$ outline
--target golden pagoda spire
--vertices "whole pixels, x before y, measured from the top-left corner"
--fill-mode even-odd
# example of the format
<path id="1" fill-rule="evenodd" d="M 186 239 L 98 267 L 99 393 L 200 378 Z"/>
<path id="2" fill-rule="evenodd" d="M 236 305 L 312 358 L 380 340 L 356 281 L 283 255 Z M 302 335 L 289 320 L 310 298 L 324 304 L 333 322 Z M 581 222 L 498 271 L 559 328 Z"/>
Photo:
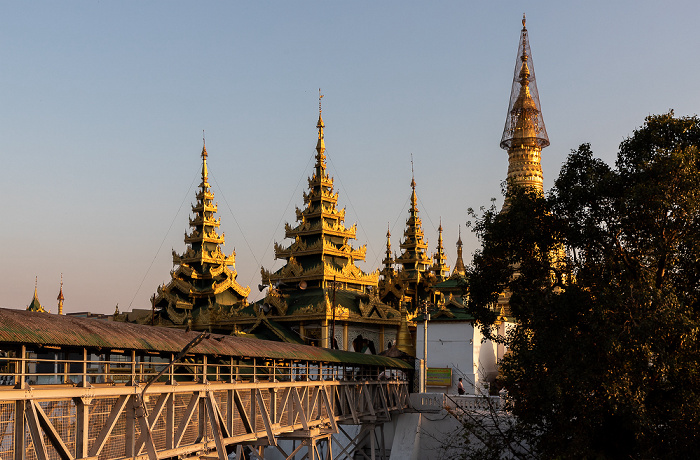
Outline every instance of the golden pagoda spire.
<path id="1" fill-rule="evenodd" d="M 463 250 L 462 248 L 463 244 L 461 238 L 461 224 L 459 227 L 459 236 L 456 244 L 457 248 L 457 259 L 455 265 L 455 267 L 453 271 L 452 276 L 458 275 L 462 275 L 462 276 L 466 275 L 466 269 L 463 260 L 463 254 L 462 256 Z"/>
<path id="2" fill-rule="evenodd" d="M 393 272 L 393 267 L 394 261 L 391 252 L 391 243 L 390 239 L 391 235 L 389 225 L 387 222 L 387 228 L 386 239 L 387 237 L 386 245 L 386 249 L 385 258 L 383 261 L 384 267 L 385 265 L 385 270 Z"/>
<path id="3" fill-rule="evenodd" d="M 448 277 L 450 271 L 450 267 L 446 265 L 446 258 L 444 250 L 443 241 L 441 219 L 440 220 L 440 224 L 438 230 L 439 235 L 438 238 L 438 244 L 436 248 L 436 252 L 433 257 L 434 257 L 434 263 L 430 270 L 435 274 L 438 281 L 442 281 Z"/>
<path id="4" fill-rule="evenodd" d="M 208 169 L 206 160 L 208 155 L 206 149 L 204 133 L 203 129 L 203 146 L 201 154 L 202 160 L 202 184 L 199 186 L 203 188 L 205 187 L 209 187 L 208 180 Z"/>
<path id="5" fill-rule="evenodd" d="M 322 98 L 325 96 L 321 94 L 321 90 L 319 87 L 319 116 L 317 125 L 318 133 L 318 140 L 316 148 L 317 152 L 317 162 L 322 163 L 325 170 L 325 145 L 323 129 L 325 126 L 322 117 Z"/>
<path id="6" fill-rule="evenodd" d="M 528 36 L 528 32 L 525 23 L 525 15 L 523 15 L 521 34 L 515 68 L 508 113 L 500 145 L 504 149 L 508 151 L 509 159 L 509 165 L 507 178 L 509 187 L 512 184 L 519 186 L 532 187 L 541 192 L 543 191 L 543 178 L 541 164 L 541 149 L 549 145 L 549 141 L 542 116 Z"/>
<path id="7" fill-rule="evenodd" d="M 62 274 L 61 272 L 61 277 L 60 290 L 57 298 L 58 304 L 58 313 L 59 315 L 63 315 L 63 310 L 64 296 L 62 290 L 63 282 L 62 278 Z"/>
<path id="8" fill-rule="evenodd" d="M 428 274 L 431 266 L 431 261 L 427 251 L 428 245 L 423 232 L 417 204 L 416 182 L 413 172 L 413 161 L 411 161 L 412 166 L 411 195 L 410 202 L 409 217 L 406 222 L 403 241 L 400 242 L 400 247 L 402 251 L 400 256 L 396 258 L 395 262 L 401 266 L 400 276 L 404 287 L 403 296 L 405 301 L 410 301 L 413 305 L 412 309 L 417 308 L 417 298 L 416 296 L 422 276 Z"/>
<path id="9" fill-rule="evenodd" d="M 191 319 L 195 328 L 210 327 L 210 322 L 215 322 L 215 315 L 227 315 L 239 308 L 246 307 L 250 288 L 241 286 L 236 280 L 237 274 L 235 267 L 235 249 L 229 256 L 223 252 L 222 247 L 225 243 L 225 235 L 217 231 L 221 224 L 220 218 L 215 218 L 219 207 L 214 201 L 214 194 L 208 182 L 207 152 L 203 135 L 203 147 L 201 152 L 202 164 L 201 171 L 202 181 L 196 194 L 196 202 L 190 207 L 194 217 L 189 218 L 190 232 L 185 231 L 184 240 L 186 247 L 183 253 L 172 252 L 174 268 L 171 272 L 171 280 L 165 285 L 159 286 L 152 300 L 154 316 L 151 322 L 172 327 L 185 327 Z"/>
<path id="10" fill-rule="evenodd" d="M 287 295 L 295 292 L 302 282 L 305 290 L 324 289 L 330 286 L 340 286 L 358 291 L 363 291 L 376 286 L 379 278 L 379 271 L 367 274 L 354 264 L 366 259 L 366 245 L 356 249 L 352 248 L 350 241 L 356 238 L 357 226 L 344 227 L 345 209 L 337 209 L 339 193 L 333 190 L 333 178 L 327 174 L 325 159 L 324 123 L 322 117 L 322 95 L 319 88 L 318 141 L 316 147 L 316 161 L 313 174 L 308 179 L 308 191 L 303 193 L 304 209 L 296 208 L 297 225 L 285 224 L 285 238 L 293 239 L 293 243 L 285 246 L 275 242 L 275 259 L 286 259 L 285 266 L 274 272 L 269 272 L 263 266 L 261 273 L 263 283 L 277 283 L 282 294 Z"/>

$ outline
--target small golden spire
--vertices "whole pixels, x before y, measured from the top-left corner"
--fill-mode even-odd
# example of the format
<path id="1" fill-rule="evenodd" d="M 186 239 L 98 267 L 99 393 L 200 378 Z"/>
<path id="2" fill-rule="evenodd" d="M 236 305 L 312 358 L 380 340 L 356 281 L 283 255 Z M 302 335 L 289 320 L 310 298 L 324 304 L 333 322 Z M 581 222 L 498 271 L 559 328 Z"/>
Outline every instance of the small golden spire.
<path id="1" fill-rule="evenodd" d="M 57 298 L 58 302 L 58 314 L 61 315 L 63 314 L 63 308 L 64 296 L 62 290 L 63 283 L 62 276 L 62 272 L 61 274 L 61 278 L 60 289 L 59 294 Z"/>
<path id="2" fill-rule="evenodd" d="M 324 96 L 321 92 L 321 90 L 319 87 L 319 117 L 317 125 L 318 133 L 318 140 L 316 149 L 322 160 L 324 158 L 323 155 L 325 151 L 325 145 L 323 129 L 325 127 L 324 123 L 322 119 L 322 105 L 321 101 Z"/>
<path id="3" fill-rule="evenodd" d="M 462 248 L 463 244 L 461 238 L 461 224 L 459 227 L 459 236 L 456 244 L 457 248 L 457 258 L 453 272 L 453 276 L 457 274 L 464 276 L 466 273 L 466 269 L 464 265 L 463 258 L 463 250 Z"/>
<path id="4" fill-rule="evenodd" d="M 416 183 L 414 173 L 414 172 L 413 156 L 411 152 L 411 164 L 412 176 L 411 185 L 412 189 L 411 200 L 411 204 L 412 210 L 415 210 L 417 206 Z"/>
<path id="5" fill-rule="evenodd" d="M 414 170 L 413 156 L 411 152 L 411 165 L 412 177 L 411 186 L 414 190 L 416 185 L 415 181 Z"/>
<path id="6" fill-rule="evenodd" d="M 387 231 L 386 235 L 387 241 L 387 255 L 391 254 L 390 253 L 391 245 L 390 239 L 391 235 L 389 225 L 389 221 L 387 224 Z"/>
<path id="7" fill-rule="evenodd" d="M 525 13 L 523 13 L 523 17 L 522 22 L 523 26 L 523 30 L 526 30 L 526 17 Z"/>
<path id="8" fill-rule="evenodd" d="M 202 187 L 208 186 L 208 172 L 207 161 L 208 154 L 206 150 L 205 140 L 204 133 L 203 129 L 203 146 L 201 154 L 202 160 Z"/>

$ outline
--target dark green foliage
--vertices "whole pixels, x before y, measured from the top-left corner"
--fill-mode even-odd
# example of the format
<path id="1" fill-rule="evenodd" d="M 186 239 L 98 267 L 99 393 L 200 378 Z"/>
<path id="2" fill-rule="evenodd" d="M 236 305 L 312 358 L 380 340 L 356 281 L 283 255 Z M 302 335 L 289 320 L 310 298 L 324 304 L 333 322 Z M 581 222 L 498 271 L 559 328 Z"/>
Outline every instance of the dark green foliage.
<path id="1" fill-rule="evenodd" d="M 586 143 L 570 154 L 549 197 L 526 190 L 512 190 L 507 198 L 510 205 L 506 212 L 486 211 L 476 219 L 475 230 L 483 242 L 470 273 L 470 309 L 487 326 L 495 320 L 493 306 L 500 292 L 511 292 L 510 309 L 518 324 L 507 337 L 495 338 L 506 342 L 511 352 L 501 361 L 501 384 L 508 390 L 510 406 L 518 421 L 512 429 L 522 431 L 539 458 L 694 458 L 700 447 L 700 261 L 700 121 L 697 117 L 675 118 L 673 113 L 647 117 L 645 124 L 621 144 L 615 169 L 595 158 Z"/>

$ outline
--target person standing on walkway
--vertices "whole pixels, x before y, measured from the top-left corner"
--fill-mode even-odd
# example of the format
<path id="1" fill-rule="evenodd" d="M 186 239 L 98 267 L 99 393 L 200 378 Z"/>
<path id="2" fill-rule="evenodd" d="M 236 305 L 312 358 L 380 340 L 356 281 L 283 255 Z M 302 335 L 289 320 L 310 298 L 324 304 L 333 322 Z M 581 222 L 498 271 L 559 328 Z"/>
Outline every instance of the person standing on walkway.
<path id="1" fill-rule="evenodd" d="M 458 393 L 459 395 L 463 395 L 465 394 L 465 390 L 463 385 L 462 378 L 459 378 L 458 385 L 458 389 L 457 387 Z"/>

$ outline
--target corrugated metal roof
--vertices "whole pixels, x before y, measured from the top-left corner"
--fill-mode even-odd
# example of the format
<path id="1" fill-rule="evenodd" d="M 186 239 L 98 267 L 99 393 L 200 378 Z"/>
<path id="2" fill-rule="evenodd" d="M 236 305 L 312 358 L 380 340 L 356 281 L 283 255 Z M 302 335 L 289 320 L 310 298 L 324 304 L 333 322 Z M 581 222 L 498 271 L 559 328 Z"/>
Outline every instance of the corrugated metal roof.
<path id="1" fill-rule="evenodd" d="M 186 332 L 182 330 L 84 318 L 0 308 L 0 344 L 30 344 L 110 349 L 141 350 L 155 352 L 179 352 L 201 332 L 194 331 Z M 382 366 L 398 368 L 411 368 L 408 364 L 402 361 L 386 357 L 279 342 L 212 334 L 191 350 L 192 353 L 223 356 L 285 359 Z"/>

